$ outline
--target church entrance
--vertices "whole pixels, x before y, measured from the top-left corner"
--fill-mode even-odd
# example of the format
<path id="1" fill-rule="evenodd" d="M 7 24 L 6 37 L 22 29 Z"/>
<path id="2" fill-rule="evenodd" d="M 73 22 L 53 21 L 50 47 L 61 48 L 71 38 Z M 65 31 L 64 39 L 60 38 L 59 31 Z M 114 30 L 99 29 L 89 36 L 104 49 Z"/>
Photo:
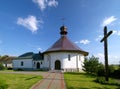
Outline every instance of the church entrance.
<path id="1" fill-rule="evenodd" d="M 58 60 L 56 60 L 55 63 L 55 70 L 61 70 L 61 62 Z"/>
<path id="2" fill-rule="evenodd" d="M 36 67 L 38 69 L 40 69 L 40 63 L 38 61 Z"/>

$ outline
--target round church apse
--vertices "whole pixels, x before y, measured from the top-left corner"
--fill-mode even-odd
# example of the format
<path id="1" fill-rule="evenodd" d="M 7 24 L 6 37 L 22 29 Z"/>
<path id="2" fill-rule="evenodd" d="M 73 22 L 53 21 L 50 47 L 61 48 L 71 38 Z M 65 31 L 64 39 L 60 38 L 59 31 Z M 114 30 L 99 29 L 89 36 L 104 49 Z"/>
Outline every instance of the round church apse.
<path id="1" fill-rule="evenodd" d="M 56 60 L 55 63 L 55 70 L 61 70 L 61 62 L 58 60 Z"/>

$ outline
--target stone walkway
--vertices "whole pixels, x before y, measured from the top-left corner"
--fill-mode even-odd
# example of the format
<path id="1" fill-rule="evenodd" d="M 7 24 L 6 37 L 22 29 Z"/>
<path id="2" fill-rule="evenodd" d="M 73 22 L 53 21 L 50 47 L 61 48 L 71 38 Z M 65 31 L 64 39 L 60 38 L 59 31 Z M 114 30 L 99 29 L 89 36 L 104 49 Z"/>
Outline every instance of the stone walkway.
<path id="1" fill-rule="evenodd" d="M 63 76 L 63 73 L 59 72 L 55 72 L 55 73 L 48 72 L 47 74 L 43 76 L 44 78 L 40 81 L 31 87 L 31 89 L 66 89 Z"/>
<path id="2" fill-rule="evenodd" d="M 64 81 L 64 77 L 62 72 L 41 72 L 27 71 L 20 71 L 18 72 L 2 72 L 0 73 L 5 73 L 12 74 L 10 73 L 17 74 L 30 74 L 39 75 L 43 76 L 43 79 L 38 82 L 31 87 L 30 89 L 66 89 L 65 82 Z"/>

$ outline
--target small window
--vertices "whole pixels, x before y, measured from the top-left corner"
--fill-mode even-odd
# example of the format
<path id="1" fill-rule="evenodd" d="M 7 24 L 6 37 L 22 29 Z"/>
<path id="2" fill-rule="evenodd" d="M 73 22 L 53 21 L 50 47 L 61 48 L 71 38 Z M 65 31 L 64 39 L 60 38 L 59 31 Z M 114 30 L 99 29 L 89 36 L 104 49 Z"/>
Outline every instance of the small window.
<path id="1" fill-rule="evenodd" d="M 34 65 L 35 67 L 35 63 L 34 61 Z"/>
<path id="2" fill-rule="evenodd" d="M 81 61 L 81 55 L 79 55 L 79 61 Z"/>
<path id="3" fill-rule="evenodd" d="M 68 58 L 69 62 L 71 59 L 71 55 L 69 53 Z"/>
<path id="4" fill-rule="evenodd" d="M 42 62 L 41 63 L 42 65 Z"/>
<path id="5" fill-rule="evenodd" d="M 23 60 L 21 63 L 21 66 L 25 65 L 24 64 Z"/>

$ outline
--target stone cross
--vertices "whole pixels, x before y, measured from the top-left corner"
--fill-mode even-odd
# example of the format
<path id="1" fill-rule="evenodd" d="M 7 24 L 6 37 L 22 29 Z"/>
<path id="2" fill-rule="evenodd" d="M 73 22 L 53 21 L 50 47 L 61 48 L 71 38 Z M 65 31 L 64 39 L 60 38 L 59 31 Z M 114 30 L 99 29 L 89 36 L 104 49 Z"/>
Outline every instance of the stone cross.
<path id="1" fill-rule="evenodd" d="M 107 26 L 105 26 L 104 29 L 104 36 L 101 40 L 100 42 L 103 42 L 104 40 L 104 50 L 105 64 L 105 80 L 108 81 L 109 81 L 108 70 L 108 48 L 107 39 L 112 33 L 112 31 L 109 31 L 107 34 Z"/>

